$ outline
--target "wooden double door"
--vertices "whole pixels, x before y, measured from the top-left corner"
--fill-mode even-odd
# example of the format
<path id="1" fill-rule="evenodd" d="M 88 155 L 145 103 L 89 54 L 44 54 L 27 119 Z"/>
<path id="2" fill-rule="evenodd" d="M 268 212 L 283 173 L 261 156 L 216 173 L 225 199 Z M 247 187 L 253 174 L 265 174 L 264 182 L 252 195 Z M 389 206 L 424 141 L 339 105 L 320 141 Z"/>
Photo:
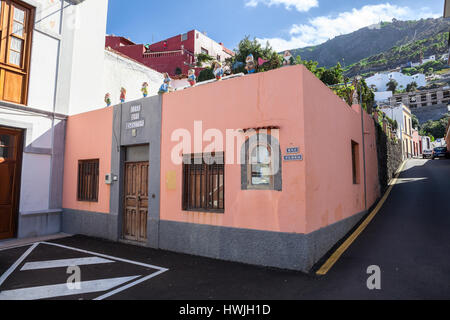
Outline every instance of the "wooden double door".
<path id="1" fill-rule="evenodd" d="M 147 242 L 147 225 L 148 215 L 149 193 L 149 162 L 126 162 L 125 167 L 124 206 L 123 225 L 123 238 L 126 240 L 141 242 Z"/>
<path id="2" fill-rule="evenodd" d="M 16 230 L 17 216 L 18 212 L 20 184 L 21 166 L 22 146 L 23 132 L 20 130 L 9 129 L 0 127 L 0 240 L 14 237 Z"/>

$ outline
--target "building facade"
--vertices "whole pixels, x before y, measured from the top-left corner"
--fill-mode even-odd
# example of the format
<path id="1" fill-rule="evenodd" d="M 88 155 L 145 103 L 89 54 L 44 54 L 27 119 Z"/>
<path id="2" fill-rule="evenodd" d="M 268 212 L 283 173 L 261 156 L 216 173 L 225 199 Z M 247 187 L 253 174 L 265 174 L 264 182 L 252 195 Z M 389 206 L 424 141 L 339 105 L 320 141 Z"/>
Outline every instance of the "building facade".
<path id="1" fill-rule="evenodd" d="M 413 92 L 398 94 L 393 95 L 390 99 L 391 106 L 401 103 L 405 104 L 408 108 L 413 109 L 438 105 L 448 105 L 450 102 L 450 87 L 442 87 L 437 89 L 423 90 Z"/>
<path id="2" fill-rule="evenodd" d="M 62 210 L 62 188 L 63 182 L 66 122 L 68 116 L 105 107 L 104 97 L 106 92 L 110 92 L 114 103 L 119 103 L 119 91 L 122 86 L 128 88 L 129 98 L 137 99 L 143 95 L 140 91 L 143 80 L 149 82 L 149 94 L 156 94 L 162 79 L 161 74 L 147 67 L 111 51 L 105 51 L 104 42 L 106 27 L 108 0 L 71 1 L 53 0 L 5 0 L 1 2 L 2 29 L 2 40 L 0 49 L 0 112 L 0 239 L 17 237 L 22 238 L 51 234 L 60 231 Z M 94 126 L 87 130 L 97 131 Z"/>
<path id="3" fill-rule="evenodd" d="M 397 132 L 397 138 L 402 142 L 403 158 L 405 159 L 413 157 L 414 155 L 413 131 L 414 129 L 412 123 L 412 114 L 410 109 L 405 105 L 399 102 L 395 107 L 389 106 L 381 106 L 380 108 L 387 116 L 396 121 L 398 125 Z"/>
<path id="4" fill-rule="evenodd" d="M 348 106 L 303 66 L 293 66 L 263 73 L 210 83 L 162 95 L 129 102 L 122 105 L 69 117 L 67 127 L 62 228 L 64 232 L 94 236 L 178 252 L 259 265 L 307 271 L 366 214 L 368 209 L 380 195 L 374 120 L 364 112 L 364 131 L 361 126 L 361 108 Z M 103 118 L 99 134 L 87 130 Z M 98 168 L 98 174 L 84 170 L 90 166 Z M 325 148 L 323 144 L 331 135 L 334 141 Z"/>
<path id="5" fill-rule="evenodd" d="M 136 44 L 129 40 L 121 37 L 110 35 L 106 37 L 106 46 L 118 51 L 162 73 L 166 72 L 172 76 L 180 74 L 187 75 L 189 69 L 194 69 L 198 72 L 203 68 L 196 66 L 196 55 L 202 53 L 207 54 L 216 60 L 224 63 L 226 58 L 230 58 L 234 53 L 225 47 L 222 43 L 218 43 L 207 36 L 203 33 L 195 30 L 190 31 L 150 45 L 146 48 L 145 44 Z"/>

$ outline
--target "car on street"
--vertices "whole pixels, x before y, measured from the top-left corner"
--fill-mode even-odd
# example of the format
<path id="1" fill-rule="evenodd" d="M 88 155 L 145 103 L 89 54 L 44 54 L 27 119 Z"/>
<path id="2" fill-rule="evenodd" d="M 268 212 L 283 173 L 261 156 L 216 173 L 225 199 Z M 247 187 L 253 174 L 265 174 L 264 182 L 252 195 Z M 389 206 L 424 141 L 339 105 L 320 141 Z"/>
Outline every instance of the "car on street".
<path id="1" fill-rule="evenodd" d="M 433 152 L 433 160 L 437 158 L 446 158 L 447 156 L 447 148 L 445 147 L 437 147 L 439 148 L 435 148 Z"/>
<path id="2" fill-rule="evenodd" d="M 423 159 L 429 159 L 433 158 L 433 151 L 431 150 L 424 150 L 423 153 Z"/>

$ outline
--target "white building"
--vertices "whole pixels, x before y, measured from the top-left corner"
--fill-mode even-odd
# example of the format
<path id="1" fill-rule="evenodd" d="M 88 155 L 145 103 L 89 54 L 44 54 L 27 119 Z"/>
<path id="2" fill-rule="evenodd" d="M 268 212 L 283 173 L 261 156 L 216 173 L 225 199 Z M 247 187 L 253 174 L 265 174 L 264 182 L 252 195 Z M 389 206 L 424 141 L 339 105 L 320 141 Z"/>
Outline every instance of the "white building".
<path id="1" fill-rule="evenodd" d="M 104 98 L 106 92 L 110 90 L 115 104 L 121 86 L 128 87 L 129 98 L 137 98 L 143 81 L 149 82 L 151 94 L 162 82 L 162 76 L 157 72 L 110 52 L 105 52 L 104 44 L 106 31 L 108 0 L 3 0 L 1 8 L 1 22 L 2 38 L 0 42 L 0 240 L 15 237 L 28 237 L 54 233 L 59 231 L 61 219 L 65 129 L 67 116 L 105 107 Z"/>
<path id="2" fill-rule="evenodd" d="M 429 62 L 436 61 L 436 56 L 434 55 L 429 56 L 431 57 L 422 60 L 422 65 L 427 63 Z"/>
<path id="3" fill-rule="evenodd" d="M 374 97 L 376 102 L 388 102 L 391 97 L 392 99 L 393 94 L 392 91 L 376 91 L 378 92 L 374 92 L 375 97 Z"/>
<path id="4" fill-rule="evenodd" d="M 366 79 L 366 82 L 369 87 L 375 87 L 379 92 L 387 91 L 388 87 L 387 86 L 390 80 L 395 80 L 398 84 L 397 89 L 406 89 L 407 85 L 413 83 L 411 82 L 416 82 L 419 88 L 427 84 L 426 79 L 424 74 L 418 74 L 411 76 L 404 75 L 400 72 L 392 72 L 390 73 L 378 73 L 373 76 Z"/>

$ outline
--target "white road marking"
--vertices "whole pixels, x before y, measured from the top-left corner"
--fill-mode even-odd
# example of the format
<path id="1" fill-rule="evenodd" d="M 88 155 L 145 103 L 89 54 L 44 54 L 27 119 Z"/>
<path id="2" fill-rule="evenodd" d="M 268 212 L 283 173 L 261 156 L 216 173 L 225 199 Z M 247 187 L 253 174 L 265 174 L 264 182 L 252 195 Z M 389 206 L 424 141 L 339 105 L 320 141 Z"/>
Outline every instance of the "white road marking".
<path id="1" fill-rule="evenodd" d="M 0 287 L 9 276 L 25 259 L 39 244 L 40 243 L 35 243 L 8 269 L 0 278 Z"/>
<path id="2" fill-rule="evenodd" d="M 101 292 L 109 290 L 140 277 L 141 276 L 133 276 L 129 277 L 115 278 L 81 282 L 80 285 L 81 289 L 69 289 L 67 284 L 62 284 L 19 289 L 0 292 L 0 300 L 36 300 L 67 296 L 84 294 L 88 293 Z"/>
<path id="3" fill-rule="evenodd" d="M 86 258 L 70 259 L 48 261 L 32 262 L 26 263 L 21 269 L 21 271 L 33 270 L 46 269 L 66 267 L 73 266 L 78 266 L 98 264 L 114 263 L 114 261 L 108 260 L 102 258 L 94 257 L 90 257 Z"/>
<path id="4" fill-rule="evenodd" d="M 148 276 L 131 283 L 122 287 L 118 288 L 99 297 L 94 299 L 95 300 L 103 300 L 118 293 L 137 285 L 148 280 L 161 274 L 167 271 L 163 270 L 161 270 Z"/>
<path id="5" fill-rule="evenodd" d="M 105 279 L 96 281 L 91 281 L 81 282 L 82 286 L 82 290 L 69 290 L 66 284 L 45 286 L 5 291 L 0 291 L 0 300 L 31 300 L 51 298 L 63 296 L 84 294 L 85 293 L 107 291 L 117 287 L 116 289 L 97 298 L 94 300 L 101 300 L 105 299 L 168 271 L 169 269 L 157 266 L 120 258 L 98 253 L 66 246 L 54 243 L 46 242 L 37 242 L 30 247 L 0 278 L 0 286 L 39 244 L 43 244 L 62 248 L 86 254 L 104 258 L 105 259 L 95 258 L 80 258 L 83 259 L 97 259 L 102 263 L 121 262 L 136 265 L 150 269 L 154 269 L 158 271 L 121 287 L 118 287 L 128 282 L 132 281 L 142 276 L 137 276 L 122 278 Z M 22 270 L 36 270 L 29 267 L 39 269 L 37 264 L 57 265 L 57 261 L 61 265 L 62 261 L 67 261 L 72 259 L 62 260 L 34 262 L 25 264 Z M 109 259 L 114 261 L 107 262 Z"/>
<path id="6" fill-rule="evenodd" d="M 167 271 L 169 271 L 169 269 L 153 265 L 138 262 L 119 258 L 103 254 L 88 251 L 71 247 L 66 246 L 54 243 L 42 242 L 42 244 L 44 244 L 54 246 L 71 250 L 83 253 L 97 256 L 118 261 L 132 264 L 137 265 L 148 268 L 150 268 L 166 272 Z"/>

